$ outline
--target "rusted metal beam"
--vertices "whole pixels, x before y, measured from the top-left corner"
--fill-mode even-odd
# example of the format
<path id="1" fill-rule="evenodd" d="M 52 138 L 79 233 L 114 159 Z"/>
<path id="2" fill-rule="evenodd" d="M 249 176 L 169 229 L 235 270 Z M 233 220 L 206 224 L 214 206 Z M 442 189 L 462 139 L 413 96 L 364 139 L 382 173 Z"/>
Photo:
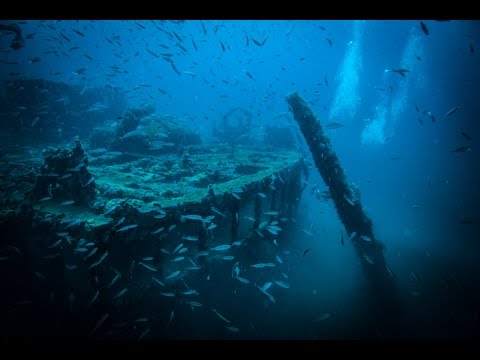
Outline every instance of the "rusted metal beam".
<path id="1" fill-rule="evenodd" d="M 384 310 L 393 315 L 402 308 L 399 302 L 398 290 L 394 282 L 394 277 L 387 265 L 384 255 L 384 245 L 375 238 L 371 219 L 366 215 L 359 198 L 358 190 L 349 185 L 343 170 L 327 136 L 318 120 L 306 102 L 297 92 L 288 95 L 286 99 L 312 154 L 315 164 L 330 192 L 340 219 L 353 242 L 355 250 L 359 257 L 362 267 L 373 290 L 372 294 L 377 302 L 376 310 L 380 311 Z"/>

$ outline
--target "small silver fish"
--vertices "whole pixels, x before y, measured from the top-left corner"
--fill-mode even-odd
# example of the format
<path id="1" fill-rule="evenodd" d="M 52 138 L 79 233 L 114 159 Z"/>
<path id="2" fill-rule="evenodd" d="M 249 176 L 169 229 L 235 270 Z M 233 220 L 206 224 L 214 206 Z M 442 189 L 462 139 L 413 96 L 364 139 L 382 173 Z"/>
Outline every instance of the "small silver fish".
<path id="1" fill-rule="evenodd" d="M 231 248 L 231 245 L 226 244 L 224 245 L 220 245 L 213 248 L 211 248 L 211 250 L 218 251 L 225 251 Z"/>
<path id="2" fill-rule="evenodd" d="M 150 331 L 150 328 L 148 328 L 142 332 L 138 338 L 137 341 L 141 341 Z"/>
<path id="3" fill-rule="evenodd" d="M 165 279 L 168 280 L 179 276 L 181 272 L 181 271 L 178 270 L 174 272 Z"/>
<path id="4" fill-rule="evenodd" d="M 95 248 L 91 251 L 90 252 L 85 258 L 86 259 L 87 259 L 92 256 L 97 252 L 98 248 L 97 247 Z"/>
<path id="5" fill-rule="evenodd" d="M 263 290 L 266 291 L 271 287 L 273 283 L 272 282 L 269 282 L 265 283 L 262 287 Z"/>
<path id="6" fill-rule="evenodd" d="M 226 322 L 230 324 L 232 322 L 229 320 L 218 312 L 216 309 L 212 309 L 213 312 L 221 319 Z"/>
<path id="7" fill-rule="evenodd" d="M 204 305 L 198 302 L 192 301 L 190 301 L 185 303 L 188 304 L 192 306 L 193 307 L 200 307 Z"/>
<path id="8" fill-rule="evenodd" d="M 116 227 L 120 225 L 125 221 L 126 217 L 122 217 L 122 218 L 118 220 L 116 224 L 113 226 Z"/>
<path id="9" fill-rule="evenodd" d="M 227 216 L 223 214 L 220 210 L 215 207 L 214 208 L 212 205 L 211 210 L 214 212 L 223 217 L 225 217 Z"/>
<path id="10" fill-rule="evenodd" d="M 64 228 L 67 229 L 68 229 L 75 226 L 80 224 L 83 221 L 79 219 L 75 219 L 75 220 L 70 221 L 66 227 Z"/>
<path id="11" fill-rule="evenodd" d="M 207 227 L 207 230 L 211 230 L 210 231 L 216 228 L 218 226 L 216 224 L 212 223 L 211 225 Z"/>
<path id="12" fill-rule="evenodd" d="M 374 261 L 372 257 L 370 256 L 364 255 L 365 260 L 369 263 L 373 265 L 374 263 Z"/>
<path id="13" fill-rule="evenodd" d="M 173 321 L 175 316 L 173 308 L 172 310 L 169 318 L 169 323 L 168 321 L 167 327 L 169 327 L 172 322 Z"/>
<path id="14" fill-rule="evenodd" d="M 460 109 L 460 106 L 456 106 L 450 110 L 446 113 L 445 113 L 444 117 L 448 117 L 452 115 Z"/>
<path id="15" fill-rule="evenodd" d="M 372 240 L 371 238 L 365 235 L 361 235 L 360 238 L 362 240 L 367 242 L 371 242 Z"/>
<path id="16" fill-rule="evenodd" d="M 198 221 L 202 221 L 203 219 L 204 218 L 200 215 L 182 215 L 181 218 L 182 219 Z"/>
<path id="17" fill-rule="evenodd" d="M 201 266 L 193 266 L 189 267 L 186 267 L 183 269 L 187 270 L 191 270 L 193 271 L 202 269 Z"/>
<path id="18" fill-rule="evenodd" d="M 117 207 L 117 205 L 115 205 L 111 207 L 106 211 L 105 210 L 104 215 L 107 215 L 114 211 Z"/>
<path id="19" fill-rule="evenodd" d="M 97 290 L 89 304 L 89 306 L 93 304 L 96 300 L 98 298 L 100 291 L 101 290 Z"/>
<path id="20" fill-rule="evenodd" d="M 250 282 L 248 279 L 241 277 L 238 276 L 235 278 L 241 282 L 246 283 L 244 284 L 249 284 Z"/>
<path id="21" fill-rule="evenodd" d="M 181 294 L 188 296 L 191 295 L 199 295 L 198 291 L 196 290 L 191 289 L 186 291 L 181 292 Z"/>
<path id="22" fill-rule="evenodd" d="M 108 255 L 108 251 L 105 251 L 105 252 L 99 260 L 91 265 L 90 264 L 89 270 L 94 267 L 98 266 Z"/>
<path id="23" fill-rule="evenodd" d="M 202 221 L 206 223 L 211 222 L 215 217 L 214 215 L 210 215 L 210 216 L 205 217 Z"/>
<path id="24" fill-rule="evenodd" d="M 257 287 L 261 292 L 267 296 L 272 303 L 275 303 L 275 298 L 265 290 L 262 288 L 258 286 Z"/>
<path id="25" fill-rule="evenodd" d="M 230 331 L 236 333 L 236 332 L 240 332 L 240 329 L 236 327 L 232 326 L 224 326 Z"/>
<path id="26" fill-rule="evenodd" d="M 62 238 L 61 238 L 52 245 L 47 248 L 54 248 L 60 245 L 63 240 Z"/>
<path id="27" fill-rule="evenodd" d="M 267 230 L 269 228 L 276 231 L 281 231 L 283 230 L 279 227 L 271 224 L 272 225 L 267 226 Z"/>
<path id="28" fill-rule="evenodd" d="M 239 262 L 236 262 L 232 269 L 232 274 L 231 272 L 232 278 L 238 277 L 240 272 Z M 235 277 L 234 275 L 235 273 Z"/>
<path id="29" fill-rule="evenodd" d="M 150 234 L 154 235 L 163 231 L 164 229 L 164 227 L 160 227 L 160 228 Z"/>
<path id="30" fill-rule="evenodd" d="M 311 321 L 314 322 L 319 322 L 327 319 L 331 317 L 331 314 L 327 313 L 325 313 L 313 320 Z"/>
<path id="31" fill-rule="evenodd" d="M 92 176 L 84 185 L 81 186 L 84 187 L 84 188 L 91 184 L 95 179 L 96 178 Z"/>
<path id="32" fill-rule="evenodd" d="M 277 285 L 283 288 L 289 289 L 288 288 L 290 287 L 289 284 L 284 281 L 280 280 L 278 281 L 274 281 Z"/>
<path id="33" fill-rule="evenodd" d="M 112 279 L 110 283 L 107 287 L 107 288 L 112 286 L 114 284 L 121 278 L 121 274 L 116 270 L 113 270 L 117 273 L 116 274 Z"/>
<path id="34" fill-rule="evenodd" d="M 236 193 L 235 192 L 231 192 L 231 195 L 238 200 L 242 200 L 241 199 L 240 195 L 239 195 Z"/>
<path id="35" fill-rule="evenodd" d="M 273 235 L 278 235 L 278 232 L 270 227 L 271 226 L 267 226 L 266 230 Z"/>
<path id="36" fill-rule="evenodd" d="M 128 288 L 126 288 L 122 290 L 118 293 L 117 294 L 113 299 L 116 299 L 122 297 L 128 290 Z"/>
<path id="37" fill-rule="evenodd" d="M 155 266 L 141 262 L 138 263 L 143 266 L 147 269 L 151 271 L 157 272 L 158 270 Z"/>
<path id="38" fill-rule="evenodd" d="M 89 336 L 91 336 L 105 321 L 109 316 L 109 315 L 110 314 L 106 313 L 97 321 L 96 325 L 93 330 L 89 333 Z"/>
<path id="39" fill-rule="evenodd" d="M 121 232 L 136 228 L 139 225 L 135 224 L 131 224 L 133 225 L 128 225 L 124 226 L 117 230 L 117 232 Z"/>
<path id="40" fill-rule="evenodd" d="M 183 247 L 183 243 L 180 244 L 176 247 L 172 253 L 173 254 L 174 254 Z"/>
<path id="41" fill-rule="evenodd" d="M 255 264 L 251 265 L 251 267 L 256 268 L 274 267 L 275 267 L 275 264 L 273 263 L 257 263 L 259 264 Z"/>
<path id="42" fill-rule="evenodd" d="M 165 283 L 164 283 L 158 279 L 154 277 L 152 277 L 153 280 L 160 285 L 164 287 L 166 286 Z"/>

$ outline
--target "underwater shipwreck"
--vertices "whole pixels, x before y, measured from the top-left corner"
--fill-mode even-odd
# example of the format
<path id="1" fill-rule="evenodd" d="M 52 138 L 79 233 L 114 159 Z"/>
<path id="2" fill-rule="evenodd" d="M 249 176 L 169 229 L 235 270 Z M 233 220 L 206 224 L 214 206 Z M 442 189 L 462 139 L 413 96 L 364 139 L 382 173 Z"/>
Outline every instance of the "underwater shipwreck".
<path id="1" fill-rule="evenodd" d="M 477 46 L 479 23 L 470 21 L 430 20 L 386 21 L 246 20 L 2 20 L 0 31 L 0 339 L 4 343 L 26 342 L 40 345 L 55 341 L 142 343 L 167 340 L 295 340 L 476 339 L 480 336 L 479 197 L 475 191 L 480 177 L 476 156 L 478 102 L 474 95 L 479 82 Z"/>
<path id="2" fill-rule="evenodd" d="M 4 338 L 80 338 L 103 339 L 184 338 L 182 333 L 172 336 L 170 327 L 181 307 L 214 314 L 231 334 L 241 330 L 218 309 L 201 301 L 203 291 L 188 285 L 208 280 L 219 292 L 227 281 L 256 288 L 267 300 L 275 305 L 275 297 L 268 291 L 274 282 L 268 281 L 262 286 L 249 278 L 249 272 L 263 269 L 265 281 L 274 276 L 276 286 L 288 289 L 290 285 L 277 249 L 290 241 L 291 227 L 295 225 L 298 204 L 311 171 L 288 129 L 271 127 L 266 130 L 263 143 L 249 139 L 253 114 L 239 106 L 223 115 L 214 130 L 217 140 L 206 141 L 183 120 L 170 115 L 158 115 L 152 105 L 128 109 L 120 92 L 109 89 L 92 89 L 86 98 L 79 94 L 79 89 L 55 82 L 23 79 L 7 85 L 6 124 L 11 134 L 22 133 L 25 143 L 10 141 L 7 135 L 2 142 L 0 227 L 3 235 L 1 249 L 2 282 L 7 290 L 2 298 Z M 382 243 L 375 238 L 371 221 L 363 211 L 358 189 L 350 186 L 321 123 L 298 93 L 292 93 L 285 99 L 312 153 L 315 164 L 329 190 L 326 197 L 332 200 L 361 263 L 373 295 L 372 309 L 379 327 L 392 334 L 400 331 L 402 310 L 393 275 L 385 261 Z M 62 127 L 62 132 L 49 132 L 52 112 Z M 70 141 L 63 146 L 45 146 L 64 138 L 69 133 Z M 67 99 L 77 107 L 57 106 Z M 86 121 L 88 132 L 77 131 Z M 108 107 L 97 100 L 109 98 Z M 163 302 L 163 310 L 159 316 L 158 302 Z M 33 118 L 35 122 L 26 126 L 21 124 Z M 124 115 L 116 117 L 119 108 Z"/>
<path id="3" fill-rule="evenodd" d="M 50 114 L 57 113 L 57 119 L 65 119 L 63 132 L 75 132 L 76 124 L 63 107 L 50 108 L 59 93 L 69 94 L 73 103 L 79 89 L 48 81 L 22 80 L 6 88 L 16 90 L 7 94 L 7 124 L 13 132 L 22 132 L 28 144 L 9 143 L 8 135 L 2 142 L 0 227 L 3 234 L 1 248 L 2 281 L 6 290 L 3 297 L 2 335 L 6 338 L 49 336 L 106 338 L 131 337 L 130 320 L 134 326 L 136 337 L 142 337 L 142 321 L 123 318 L 122 313 L 133 306 L 147 310 L 158 296 L 171 304 L 178 302 L 194 310 L 203 307 L 198 291 L 190 289 L 187 283 L 208 275 L 216 265 L 229 267 L 228 279 L 253 286 L 243 275 L 243 267 L 273 269 L 281 260 L 275 260 L 274 249 L 288 239 L 288 230 L 305 186 L 302 181 L 308 174 L 308 170 L 292 139 L 276 146 L 252 144 L 246 135 L 251 121 L 249 112 L 241 108 L 233 109 L 221 119 L 216 131 L 220 141 L 206 144 L 201 137 L 175 117 L 155 115 L 151 106 L 135 109 L 124 109 L 124 115 L 93 129 L 86 140 L 79 140 L 77 134 L 67 146 L 45 148 L 45 142 L 61 135 L 44 132 L 42 127 L 49 128 Z M 96 89 L 77 111 L 93 115 L 91 122 L 98 121 L 98 116 L 113 117 L 110 108 L 100 105 L 95 97 Z M 158 322 L 159 336 L 169 337 L 165 327 L 174 317 L 173 306 Z M 22 118 L 38 119 L 38 108 L 48 115 L 22 128 Z M 120 95 L 109 91 L 113 106 L 122 106 Z M 276 300 L 266 290 L 258 287 L 271 302 Z M 35 112 L 11 115 L 18 108 Z M 226 327 L 234 333 L 238 329 L 227 320 Z M 57 317 L 62 325 L 50 326 Z M 288 283 L 283 279 L 277 283 L 288 288 Z M 113 327 L 101 324 L 107 320 Z M 86 121 L 79 115 L 77 122 Z M 26 336 L 26 326 L 32 333 Z"/>

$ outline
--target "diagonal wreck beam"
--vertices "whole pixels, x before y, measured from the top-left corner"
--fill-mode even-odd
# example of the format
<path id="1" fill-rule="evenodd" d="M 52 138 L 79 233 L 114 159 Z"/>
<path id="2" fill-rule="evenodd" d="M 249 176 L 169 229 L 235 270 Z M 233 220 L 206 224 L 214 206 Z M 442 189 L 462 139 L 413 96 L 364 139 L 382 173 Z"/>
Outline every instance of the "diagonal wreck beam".
<path id="1" fill-rule="evenodd" d="M 399 295 L 393 280 L 394 276 L 388 267 L 383 253 L 384 247 L 382 243 L 375 238 L 371 219 L 366 215 L 360 201 L 358 192 L 349 185 L 343 170 L 327 136 L 318 120 L 306 102 L 297 92 L 287 95 L 287 101 L 313 156 L 316 166 L 329 189 L 339 217 L 352 241 L 368 281 L 372 287 L 373 295 L 379 302 L 374 309 L 380 312 L 385 309 L 390 315 L 393 310 L 400 310 Z"/>

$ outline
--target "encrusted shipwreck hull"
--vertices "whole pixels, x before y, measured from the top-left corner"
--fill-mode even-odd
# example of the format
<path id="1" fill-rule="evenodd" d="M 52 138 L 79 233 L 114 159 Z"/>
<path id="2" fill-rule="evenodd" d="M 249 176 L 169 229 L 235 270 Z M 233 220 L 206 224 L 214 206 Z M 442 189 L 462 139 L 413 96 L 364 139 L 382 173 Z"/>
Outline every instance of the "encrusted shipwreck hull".
<path id="1" fill-rule="evenodd" d="M 88 241 L 105 242 L 106 250 L 123 244 L 129 250 L 118 252 L 131 261 L 155 253 L 159 256 L 152 262 L 160 269 L 166 265 L 170 268 L 180 268 L 164 262 L 169 258 L 160 248 L 168 250 L 170 245 L 177 244 L 183 239 L 188 246 L 188 256 L 195 256 L 198 251 L 205 250 L 219 244 L 231 244 L 240 240 L 271 241 L 276 237 L 268 231 L 258 229 L 262 221 L 271 221 L 276 218 L 291 218 L 294 214 L 301 190 L 300 174 L 304 165 L 296 152 L 273 152 L 269 153 L 251 148 L 239 148 L 235 162 L 228 158 L 228 152 L 221 149 L 192 149 L 186 166 L 184 157 L 175 162 L 171 157 L 132 158 L 126 155 L 123 164 L 104 166 L 100 160 L 92 160 L 88 169 L 97 177 L 96 185 L 101 194 L 90 208 L 77 209 L 75 205 L 67 207 L 51 202 L 34 204 L 34 210 L 40 214 L 50 214 L 63 220 L 55 228 L 55 232 L 63 232 L 62 225 L 81 220 L 71 231 Z M 203 219 L 214 216 L 210 221 L 189 219 L 188 215 L 200 215 Z M 270 211 L 278 212 L 278 215 L 263 215 Z M 121 229 L 129 225 L 133 226 L 125 230 Z M 205 151 L 194 154 L 194 150 Z M 115 226 L 123 218 L 122 222 Z"/>
<path id="2" fill-rule="evenodd" d="M 47 196 L 49 181 L 35 186 L 36 179 L 45 175 L 38 172 L 42 149 L 9 148 L 1 159 L 3 189 L 9 189 L 1 199 L 0 230 L 13 236 L 3 238 L 0 248 L 8 250 L 12 244 L 21 249 L 22 255 L 1 253 L 11 259 L 10 269 L 26 273 L 26 282 L 32 281 L 29 269 L 42 274 L 48 274 L 48 280 L 61 289 L 75 288 L 75 294 L 82 294 L 85 298 L 76 305 L 85 310 L 97 292 L 103 306 L 124 306 L 141 299 L 150 286 L 160 286 L 168 296 L 178 297 L 185 288 L 181 279 L 186 276 L 192 280 L 209 272 L 213 262 L 223 262 L 230 268 L 239 260 L 263 262 L 271 261 L 275 247 L 288 239 L 289 225 L 295 214 L 302 190 L 301 176 L 305 166 L 299 153 L 291 150 L 275 151 L 239 145 L 233 160 L 228 146 L 217 143 L 187 147 L 182 156 L 167 154 L 156 156 L 139 156 L 123 153 L 87 155 L 89 160 L 80 168 L 95 178 L 87 187 L 95 191 L 97 196 L 86 203 L 65 200 L 69 196 L 63 192 L 61 198 Z M 58 179 L 64 176 L 61 168 L 57 171 L 58 194 L 64 189 L 61 183 L 73 177 Z M 214 250 L 221 245 L 230 245 L 229 251 Z M 75 172 L 74 163 L 65 166 Z M 278 226 L 269 226 L 273 221 L 278 221 Z M 15 299 L 4 299 L 7 304 Z M 86 329 L 77 330 L 84 334 Z"/>

